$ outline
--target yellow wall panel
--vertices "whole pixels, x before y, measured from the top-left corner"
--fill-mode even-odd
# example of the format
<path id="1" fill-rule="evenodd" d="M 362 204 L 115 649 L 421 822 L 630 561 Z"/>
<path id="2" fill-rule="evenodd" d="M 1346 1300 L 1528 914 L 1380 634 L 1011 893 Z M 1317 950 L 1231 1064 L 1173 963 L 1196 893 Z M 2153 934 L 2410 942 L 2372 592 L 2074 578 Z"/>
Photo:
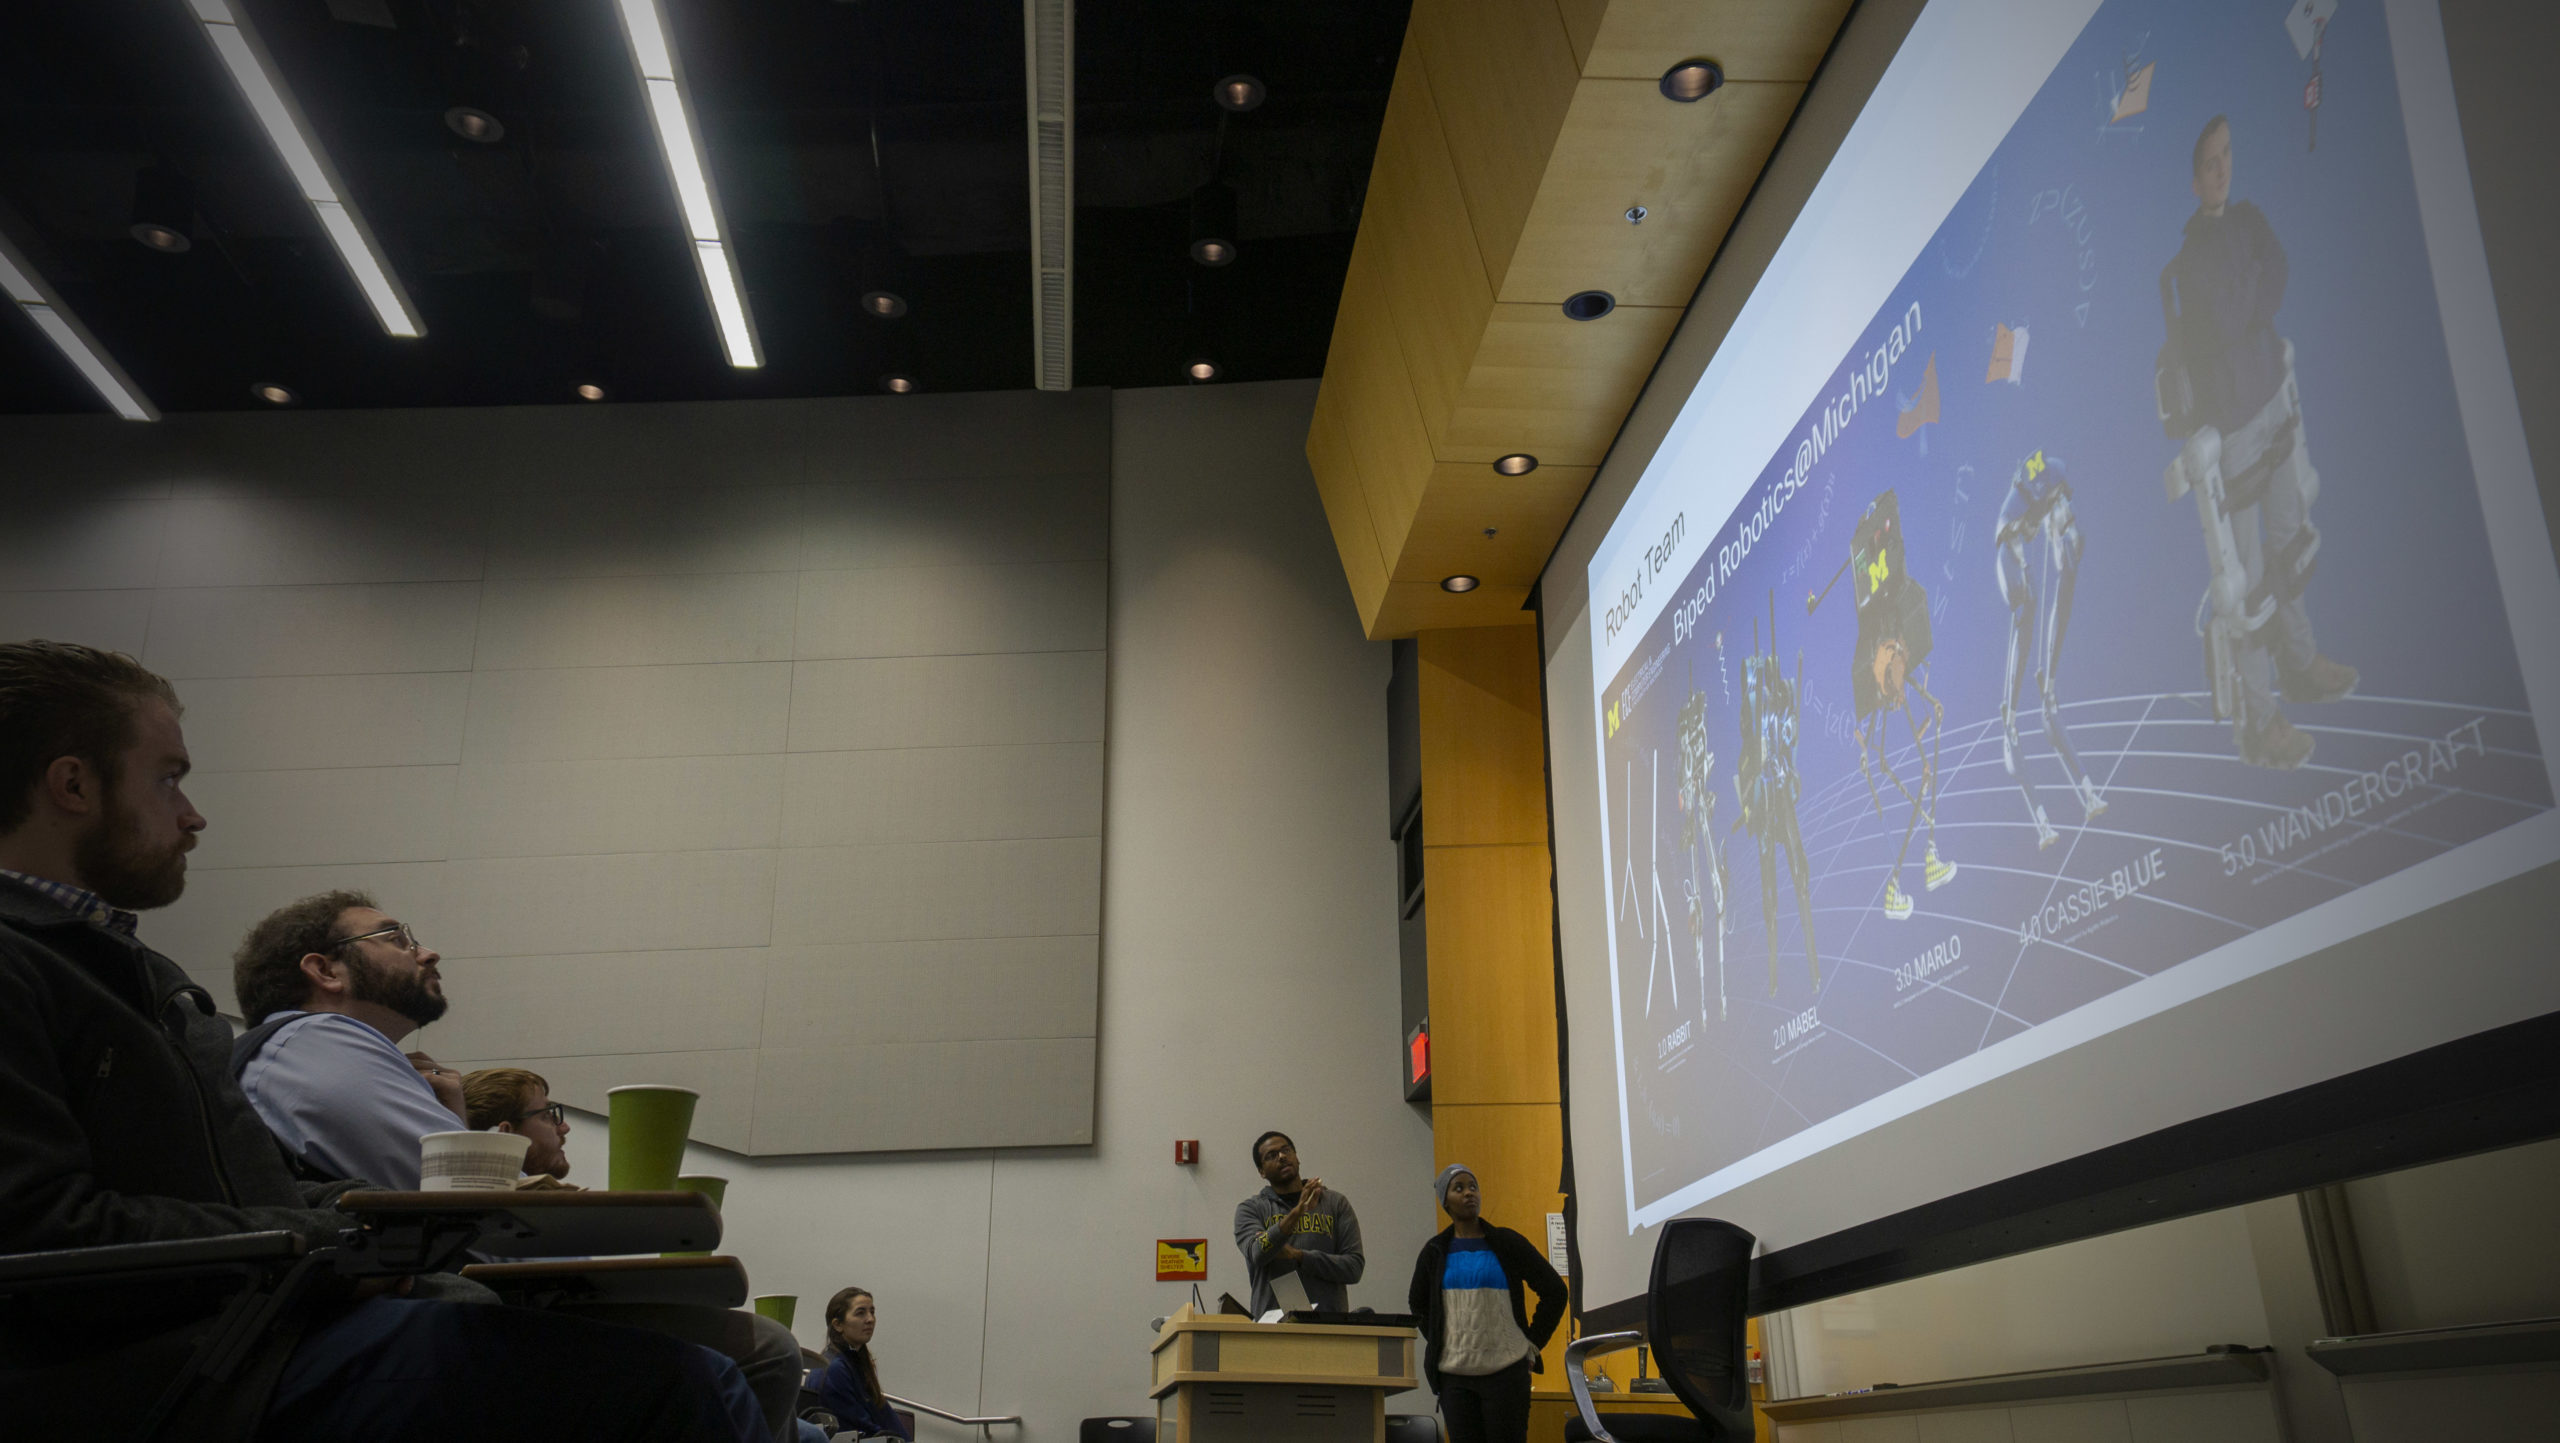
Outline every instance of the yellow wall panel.
<path id="1" fill-rule="evenodd" d="M 1392 576 L 1399 581 L 1436 581 L 1455 572 L 1475 575 L 1488 583 L 1534 584 L 1597 468 L 1543 465 L 1525 476 L 1505 477 L 1483 462 L 1442 463 L 1436 467 Z"/>
<path id="2" fill-rule="evenodd" d="M 1409 637 L 1434 629 L 1533 628 L 1536 616 L 1525 609 L 1529 589 L 1526 585 L 1488 583 L 1473 592 L 1452 595 L 1435 582 L 1391 580 L 1380 613 L 1366 621 L 1365 635 L 1373 641 Z"/>
<path id="3" fill-rule="evenodd" d="M 1382 556 L 1399 554 L 1435 461 L 1422 425 L 1386 301 L 1384 280 L 1377 256 L 1383 242 L 1374 231 L 1362 230 L 1346 274 L 1325 389 L 1342 382 L 1344 435 L 1361 481 Z"/>
<path id="4" fill-rule="evenodd" d="M 1544 842 L 1518 846 L 1426 846 L 1424 894 L 1430 968 L 1429 988 L 1434 1104 L 1558 1102 L 1557 1025 L 1553 981 L 1552 915 L 1548 852 Z M 1444 801 L 1425 787 L 1424 827 L 1427 840 Z"/>
<path id="5" fill-rule="evenodd" d="M 1490 461 L 1511 451 L 1526 451 L 1556 465 L 1595 466 L 1603 459 L 1623 419 L 1683 313 L 1678 309 L 1623 306 L 1595 321 L 1570 320 L 1557 305 L 1504 305 L 1496 306 L 1438 459 L 1449 461 Z"/>
<path id="6" fill-rule="evenodd" d="M 1417 635 L 1417 679 L 1426 847 L 1515 845 L 1546 847 L 1547 827 L 1538 649 L 1534 636 L 1505 629 L 1433 630 Z M 1426 871 L 1426 889 L 1437 888 L 1439 879 Z M 1543 878 L 1539 887 L 1541 908 L 1546 904 Z M 1542 930 L 1537 941 L 1547 947 L 1550 937 Z"/>
<path id="7" fill-rule="evenodd" d="M 1664 100 L 1651 80 L 1584 80 L 1576 94 L 1502 286 L 1502 301 L 1558 304 L 1579 290 L 1605 290 L 1624 306 L 1684 308 L 1793 111 L 1804 86 L 1791 82 L 1731 83 L 1703 102 L 1685 105 Z M 1641 205 L 1648 213 L 1640 224 L 1625 220 L 1628 208 Z"/>
<path id="8" fill-rule="evenodd" d="M 1498 292 L 1580 75 L 1555 0 L 1415 0 L 1408 29 L 1420 51 L 1490 286 Z"/>
<path id="9" fill-rule="evenodd" d="M 1600 11 L 1586 41 L 1577 42 L 1581 73 L 1587 77 L 1639 78 L 1654 82 L 1673 65 L 1688 58 L 1712 58 L 1731 80 L 1804 82 L 1810 79 L 1844 20 L 1851 0 L 1599 0 L 1564 0 L 1566 13 Z"/>
<path id="10" fill-rule="evenodd" d="M 1384 121 L 1368 191 L 1362 234 L 1375 228 L 1384 243 L 1378 251 L 1385 287 L 1426 433 L 1438 444 L 1493 305 L 1493 297 L 1414 36 L 1409 33 Z"/>
<path id="11" fill-rule="evenodd" d="M 1337 384 L 1328 382 L 1321 388 L 1307 439 L 1307 456 L 1355 604 L 1366 628 L 1384 605 L 1388 574 L 1351 451 L 1340 422 L 1341 398 Z"/>

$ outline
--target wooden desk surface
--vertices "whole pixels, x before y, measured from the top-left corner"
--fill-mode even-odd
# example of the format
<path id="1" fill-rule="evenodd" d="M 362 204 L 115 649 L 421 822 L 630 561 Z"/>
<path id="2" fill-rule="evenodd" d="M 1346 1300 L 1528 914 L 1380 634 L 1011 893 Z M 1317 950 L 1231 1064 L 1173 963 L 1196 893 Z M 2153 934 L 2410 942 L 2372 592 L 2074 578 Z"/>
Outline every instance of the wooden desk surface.
<path id="1" fill-rule="evenodd" d="M 1540 1381 L 1533 1384 L 1530 1401 L 1528 1443 L 1563 1443 L 1566 1424 L 1577 1415 L 1570 1389 Z M 1633 1412 L 1687 1417 L 1690 1413 L 1673 1393 L 1596 1392 L 1591 1395 L 1596 1410 L 1607 1412 Z"/>
<path id="2" fill-rule="evenodd" d="M 580 1258 L 716 1248 L 721 1238 L 721 1214 L 706 1195 L 686 1191 L 526 1190 L 459 1190 L 436 1192 L 353 1191 L 339 1197 L 336 1206 L 366 1226 L 475 1223 L 480 1237 L 470 1246 L 485 1255 L 514 1258 Z"/>

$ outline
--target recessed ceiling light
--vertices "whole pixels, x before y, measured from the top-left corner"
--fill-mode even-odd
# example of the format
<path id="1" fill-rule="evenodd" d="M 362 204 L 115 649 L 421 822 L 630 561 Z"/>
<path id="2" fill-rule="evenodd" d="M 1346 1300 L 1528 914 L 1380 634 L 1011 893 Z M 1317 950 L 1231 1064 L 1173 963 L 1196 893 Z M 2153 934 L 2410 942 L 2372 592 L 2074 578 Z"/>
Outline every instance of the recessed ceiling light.
<path id="1" fill-rule="evenodd" d="M 1497 473 L 1507 476 L 1520 476 L 1535 470 L 1539 464 L 1538 457 L 1524 453 L 1515 453 L 1499 458 L 1492 464 Z"/>
<path id="2" fill-rule="evenodd" d="M 1466 593 L 1477 589 L 1480 584 L 1479 578 L 1471 575 L 1459 574 L 1444 578 L 1439 584 L 1444 591 L 1454 593 Z"/>
<path id="3" fill-rule="evenodd" d="M 181 254 L 191 249 L 191 240 L 184 232 L 165 224 L 154 222 L 139 222 L 130 227 L 129 234 L 138 242 L 153 250 L 168 254 Z"/>
<path id="4" fill-rule="evenodd" d="M 913 393 L 917 388 L 917 383 L 913 377 L 904 373 L 891 373 L 881 377 L 880 386 L 885 391 L 897 394 Z"/>
<path id="5" fill-rule="evenodd" d="M 256 384 L 250 389 L 253 397 L 273 405 L 284 406 L 293 404 L 297 399 L 296 394 L 288 388 L 279 384 L 269 382 Z"/>
<path id="6" fill-rule="evenodd" d="M 604 399 L 606 393 L 602 386 L 592 383 L 581 383 L 575 389 L 575 394 L 586 401 L 599 401 Z"/>
<path id="7" fill-rule="evenodd" d="M 1186 373 L 1193 381 L 1207 381 L 1216 379 L 1221 374 L 1221 369 L 1215 361 L 1204 357 L 1191 360 L 1186 367 Z"/>
<path id="8" fill-rule="evenodd" d="M 1232 112 L 1248 112 L 1260 106 L 1266 98 L 1267 92 L 1263 82 L 1250 74 L 1235 74 L 1220 80 L 1214 90 L 1214 96 L 1221 107 Z"/>
<path id="9" fill-rule="evenodd" d="M 134 198 L 128 233 L 139 243 L 164 254 L 181 254 L 191 249 L 190 232 L 195 214 L 194 187 L 185 176 L 164 165 L 155 164 L 143 168 L 135 175 Z"/>
<path id="10" fill-rule="evenodd" d="M 1196 263 L 1205 267 L 1222 267 L 1232 262 L 1237 256 L 1237 196 L 1233 188 L 1214 179 L 1195 190 L 1191 198 L 1189 216 L 1190 256 Z"/>
<path id="11" fill-rule="evenodd" d="M 1724 84 L 1724 73 L 1715 62 L 1699 58 L 1684 61 L 1666 70 L 1659 83 L 1660 94 L 1675 102 L 1692 103 L 1702 99 Z"/>
<path id="12" fill-rule="evenodd" d="M 859 304 L 866 313 L 884 319 L 895 319 L 908 315 L 908 303 L 896 293 L 886 290 L 870 290 L 861 296 Z"/>
<path id="13" fill-rule="evenodd" d="M 1592 321 L 1608 315 L 1615 307 L 1616 302 L 1610 293 L 1598 290 L 1587 290 L 1569 297 L 1563 304 L 1564 313 L 1570 318 L 1579 321 Z"/>
<path id="14" fill-rule="evenodd" d="M 455 106 L 444 112 L 444 122 L 452 132 L 468 140 L 483 144 L 493 144 L 502 140 L 506 134 L 504 125 L 492 114 L 471 106 Z"/>

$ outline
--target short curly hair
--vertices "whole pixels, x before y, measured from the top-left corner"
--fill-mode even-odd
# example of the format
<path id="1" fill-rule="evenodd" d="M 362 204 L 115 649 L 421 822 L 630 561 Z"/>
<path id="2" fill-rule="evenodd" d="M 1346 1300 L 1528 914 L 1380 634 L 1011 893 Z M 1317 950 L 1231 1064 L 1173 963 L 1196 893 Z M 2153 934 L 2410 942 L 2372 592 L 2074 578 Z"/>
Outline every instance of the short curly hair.
<path id="1" fill-rule="evenodd" d="M 71 643 L 35 640 L 0 644 L 0 833 L 14 832 L 33 813 L 35 787 L 57 758 L 78 757 L 100 773 L 110 790 L 117 784 L 121 754 L 135 742 L 137 702 L 156 698 L 182 714 L 183 709 L 171 684 L 129 655 Z"/>
<path id="2" fill-rule="evenodd" d="M 305 897 L 275 911 L 252 927 L 234 953 L 234 991 L 245 1022 L 254 1028 L 274 1013 L 299 1009 L 310 989 L 300 965 L 303 956 L 316 952 L 326 953 L 335 941 L 338 918 L 350 908 L 375 908 L 374 898 L 361 891 L 341 889 Z"/>
<path id="3" fill-rule="evenodd" d="M 500 1067 L 470 1072 L 463 1080 L 467 1124 L 473 1130 L 489 1130 L 501 1124 L 517 1121 L 525 1114 L 527 1102 L 536 1091 L 549 1092 L 547 1080 L 538 1074 L 522 1068 Z"/>

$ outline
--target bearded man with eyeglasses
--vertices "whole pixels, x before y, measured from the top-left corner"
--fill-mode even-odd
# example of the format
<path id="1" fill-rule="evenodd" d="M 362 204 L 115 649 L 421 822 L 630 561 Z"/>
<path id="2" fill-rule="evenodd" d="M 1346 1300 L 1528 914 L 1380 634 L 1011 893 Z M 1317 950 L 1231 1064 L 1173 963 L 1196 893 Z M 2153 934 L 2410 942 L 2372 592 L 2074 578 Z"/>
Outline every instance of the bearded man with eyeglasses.
<path id="1" fill-rule="evenodd" d="M 399 1046 L 403 1038 L 444 1015 L 447 1007 L 435 953 L 361 891 L 339 890 L 305 898 L 278 909 L 253 927 L 234 955 L 234 989 L 248 1028 L 234 1046 L 233 1073 L 252 1106 L 305 1175 L 321 1178 L 363 1178 L 383 1187 L 409 1191 L 420 1184 L 421 1138 L 464 1126 Z"/>

